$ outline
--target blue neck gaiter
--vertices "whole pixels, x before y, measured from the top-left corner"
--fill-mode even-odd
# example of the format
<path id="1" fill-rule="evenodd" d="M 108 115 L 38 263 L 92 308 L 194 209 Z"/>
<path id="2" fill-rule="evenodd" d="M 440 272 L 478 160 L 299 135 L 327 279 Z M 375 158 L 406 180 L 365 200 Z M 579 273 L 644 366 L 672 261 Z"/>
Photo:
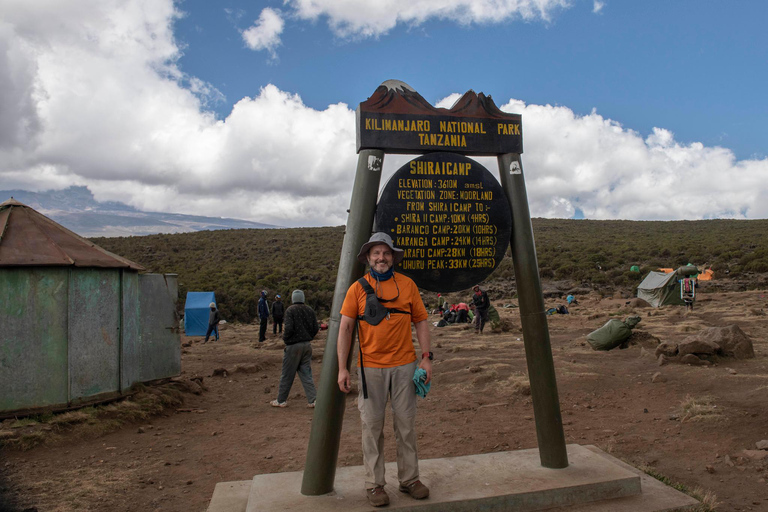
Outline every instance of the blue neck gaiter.
<path id="1" fill-rule="evenodd" d="M 379 273 L 374 270 L 375 269 L 370 269 L 371 275 L 379 281 L 385 281 L 391 278 L 394 274 L 394 267 L 391 267 L 387 272 L 383 273 Z"/>

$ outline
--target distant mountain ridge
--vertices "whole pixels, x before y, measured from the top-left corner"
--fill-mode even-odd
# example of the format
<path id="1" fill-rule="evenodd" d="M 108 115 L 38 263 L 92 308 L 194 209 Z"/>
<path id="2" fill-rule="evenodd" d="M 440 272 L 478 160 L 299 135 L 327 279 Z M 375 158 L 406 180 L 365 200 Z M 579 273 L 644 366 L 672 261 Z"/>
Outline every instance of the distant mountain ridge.
<path id="1" fill-rule="evenodd" d="M 140 236 L 163 233 L 177 233 L 229 229 L 253 229 L 278 228 L 278 226 L 237 219 L 155 212 L 144 212 L 123 203 L 114 201 L 100 202 L 96 201 L 91 191 L 86 186 L 73 186 L 66 189 L 35 192 L 20 190 L 0 190 L 0 203 L 11 197 L 31 207 L 72 231 L 84 237 Z"/>

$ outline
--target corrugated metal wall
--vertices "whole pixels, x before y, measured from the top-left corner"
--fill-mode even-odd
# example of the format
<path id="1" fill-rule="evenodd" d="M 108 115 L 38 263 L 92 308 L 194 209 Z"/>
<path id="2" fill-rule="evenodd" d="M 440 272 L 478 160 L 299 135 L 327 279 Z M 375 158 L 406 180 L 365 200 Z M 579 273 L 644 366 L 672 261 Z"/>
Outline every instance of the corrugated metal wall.
<path id="1" fill-rule="evenodd" d="M 69 270 L 65 268 L 30 268 L 0 269 L 0 411 L 21 409 L 36 406 L 46 406 L 68 402 L 68 394 L 67 315 Z"/>
<path id="2" fill-rule="evenodd" d="M 127 390 L 134 382 L 144 382 L 178 375 L 181 370 L 179 323 L 176 311 L 176 303 L 178 299 L 178 290 L 177 279 L 175 275 L 143 274 L 138 276 L 138 295 L 140 299 L 137 312 L 139 337 L 133 344 L 123 343 L 123 388 Z"/>
<path id="3" fill-rule="evenodd" d="M 139 274 L 133 271 L 120 269 L 25 267 L 0 269 L 0 412 L 68 404 L 106 393 L 125 391 L 134 383 L 174 376 L 180 373 L 180 342 L 175 310 L 178 293 L 176 275 Z"/>
<path id="4" fill-rule="evenodd" d="M 119 390 L 120 318 L 121 314 L 120 301 L 120 270 L 87 268 L 72 270 L 70 279 L 69 300 L 69 370 L 70 402 L 103 393 L 112 392 Z"/>

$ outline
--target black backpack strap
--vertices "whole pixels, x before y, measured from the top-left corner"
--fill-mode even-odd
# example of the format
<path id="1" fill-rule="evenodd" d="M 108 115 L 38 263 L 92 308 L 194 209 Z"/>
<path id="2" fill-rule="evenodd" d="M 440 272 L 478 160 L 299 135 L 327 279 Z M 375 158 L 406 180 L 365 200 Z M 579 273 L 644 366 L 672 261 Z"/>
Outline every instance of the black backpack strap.
<path id="1" fill-rule="evenodd" d="M 381 305 L 384 302 L 390 302 L 395 299 L 382 299 L 377 297 L 374 290 L 364 277 L 360 277 L 357 281 L 366 293 L 366 303 L 371 297 L 375 300 L 375 304 Z M 362 387 L 364 399 L 368 399 L 367 386 L 364 369 L 362 345 L 359 333 L 360 330 L 358 325 L 358 339 L 360 355 L 360 370 Z M 387 316 L 390 314 L 410 314 L 410 311 L 404 311 L 393 308 L 384 308 L 387 312 Z M 358 315 L 358 322 L 363 321 L 372 322 L 367 321 L 365 315 Z M 378 322 L 383 318 L 379 318 L 374 325 L 378 325 Z"/>

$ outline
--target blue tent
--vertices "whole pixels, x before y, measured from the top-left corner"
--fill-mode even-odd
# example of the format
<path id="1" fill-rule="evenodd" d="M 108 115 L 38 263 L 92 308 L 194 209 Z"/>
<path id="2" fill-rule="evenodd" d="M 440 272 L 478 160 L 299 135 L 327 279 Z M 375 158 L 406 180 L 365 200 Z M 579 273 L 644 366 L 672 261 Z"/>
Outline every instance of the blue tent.
<path id="1" fill-rule="evenodd" d="M 211 302 L 216 303 L 214 292 L 187 292 L 185 305 L 184 326 L 186 336 L 205 336 L 207 330 L 210 308 L 209 306 Z"/>

